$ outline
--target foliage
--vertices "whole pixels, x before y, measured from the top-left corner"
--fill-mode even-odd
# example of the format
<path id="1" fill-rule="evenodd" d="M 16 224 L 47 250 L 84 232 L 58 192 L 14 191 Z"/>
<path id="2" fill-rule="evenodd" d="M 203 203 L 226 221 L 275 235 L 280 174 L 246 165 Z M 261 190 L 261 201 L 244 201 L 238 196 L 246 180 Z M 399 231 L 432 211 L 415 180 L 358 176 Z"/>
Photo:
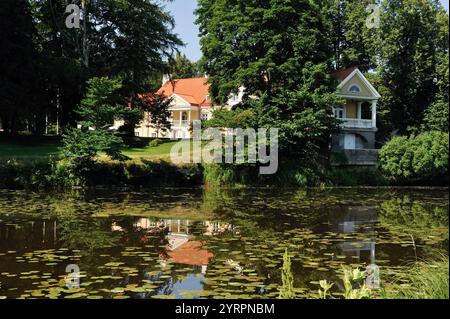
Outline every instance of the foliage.
<path id="1" fill-rule="evenodd" d="M 166 58 L 173 55 L 175 48 L 183 43 L 173 31 L 174 20 L 159 1 L 150 0 L 106 0 L 86 1 L 86 13 L 81 16 L 81 29 L 70 29 L 65 26 L 67 0 L 22 0 L 16 1 L 6 0 L 1 2 L 0 12 L 3 30 L 8 31 L 2 35 L 1 61 L 5 61 L 1 68 L 2 83 L 7 84 L 0 98 L 0 119 L 2 126 L 10 132 L 24 129 L 36 134 L 43 134 L 47 125 L 58 123 L 63 127 L 75 124 L 76 118 L 75 109 L 83 97 L 87 78 L 105 76 L 123 79 L 122 95 L 128 97 L 132 106 L 138 93 L 148 91 L 147 83 L 164 69 Z M 134 132 L 134 128 L 130 125 L 126 127 Z M 131 116 L 130 122 L 137 120 Z"/>
<path id="2" fill-rule="evenodd" d="M 278 128 L 280 156 L 282 160 L 296 157 L 304 166 L 327 157 L 330 141 L 330 134 L 338 129 L 338 122 L 331 114 L 331 108 L 343 102 L 335 96 L 335 86 L 329 75 L 329 63 L 332 56 L 332 50 L 327 36 L 328 26 L 323 10 L 315 2 L 303 0 L 293 1 L 239 1 L 221 0 L 219 1 L 199 1 L 197 12 L 204 58 L 203 66 L 209 77 L 212 98 L 220 103 L 227 102 L 230 95 L 244 88 L 243 102 L 228 114 L 226 110 L 215 112 L 215 118 L 204 124 L 208 127 L 247 128 Z"/>
<path id="3" fill-rule="evenodd" d="M 87 81 L 88 88 L 85 97 L 81 102 L 77 112 L 83 120 L 79 122 L 83 127 L 97 129 L 97 130 L 106 129 L 113 124 L 115 119 L 118 119 L 124 115 L 126 109 L 123 104 L 124 101 L 119 92 L 122 87 L 121 80 L 111 79 L 104 77 L 99 78 L 95 77 Z"/>
<path id="4" fill-rule="evenodd" d="M 366 9 L 369 4 L 374 4 L 374 0 L 326 0 L 323 5 L 328 8 L 327 15 L 331 21 L 330 30 L 330 37 L 332 40 L 336 69 L 342 69 L 353 66 L 357 66 L 363 73 L 375 67 L 376 67 L 376 46 L 377 32 L 372 29 L 367 28 L 366 23 L 368 16 Z"/>
<path id="5" fill-rule="evenodd" d="M 142 163 L 100 162 L 93 162 L 89 165 L 80 165 L 76 162 L 68 160 L 50 161 L 36 161 L 22 162 L 14 161 L 0 162 L 0 188 L 13 189 L 69 189 L 77 187 L 114 186 L 155 188 L 153 187 L 173 187 L 200 186 L 202 182 L 202 170 L 196 166 L 180 168 L 165 162 L 142 161 Z"/>
<path id="6" fill-rule="evenodd" d="M 436 100 L 436 95 L 444 94 L 436 81 L 439 77 L 439 63 L 448 52 L 448 14 L 438 1 L 412 0 L 388 0 L 381 3 L 381 13 L 379 51 L 381 76 L 384 83 L 383 98 L 389 111 L 389 119 L 394 129 L 399 129 L 402 134 L 411 129 L 417 129 L 422 124 L 424 113 Z"/>
<path id="7" fill-rule="evenodd" d="M 63 142 L 64 144 L 61 150 L 62 157 L 84 166 L 91 164 L 99 154 L 101 152 L 105 152 L 112 160 L 124 160 L 127 158 L 120 153 L 124 146 L 121 138 L 114 133 L 109 131 L 100 130 L 90 131 L 82 131 L 79 129 L 71 128 L 63 136 Z"/>
<path id="8" fill-rule="evenodd" d="M 85 169 L 92 163 L 99 152 L 105 152 L 112 160 L 126 160 L 125 156 L 121 154 L 121 150 L 124 146 L 122 139 L 114 132 L 109 129 L 114 120 L 124 116 L 124 114 L 132 112 L 122 105 L 117 103 L 120 99 L 118 92 L 121 87 L 121 81 L 104 78 L 93 78 L 87 82 L 89 86 L 85 97 L 81 102 L 78 112 L 83 119 L 80 121 L 81 129 L 71 128 L 67 130 L 63 137 L 63 145 L 61 153 L 62 157 L 70 160 L 81 170 Z"/>
<path id="9" fill-rule="evenodd" d="M 327 297 L 329 294 L 330 289 L 335 285 L 331 283 L 331 284 L 326 281 L 328 280 L 322 280 L 318 282 L 320 283 L 319 284 L 321 289 L 318 290 L 319 298 L 322 299 L 327 299 Z"/>
<path id="10" fill-rule="evenodd" d="M 283 256 L 282 280 L 282 285 L 280 289 L 280 294 L 279 298 L 282 299 L 295 299 L 294 282 L 293 274 L 291 268 L 291 261 L 287 248 Z"/>
<path id="11" fill-rule="evenodd" d="M 331 168 L 324 171 L 324 179 L 327 185 L 334 186 L 383 186 L 389 183 L 379 170 L 375 168 L 362 169 L 362 168 Z"/>
<path id="12" fill-rule="evenodd" d="M 171 78 L 174 79 L 193 78 L 203 76 L 200 70 L 199 64 L 195 62 L 191 62 L 186 56 L 187 55 L 177 52 L 175 56 L 170 57 L 168 64 L 168 67 Z"/>
<path id="13" fill-rule="evenodd" d="M 397 281 L 389 282 L 384 289 L 383 297 L 390 299 L 449 299 L 449 262 L 448 255 L 442 255 L 442 257 L 434 261 L 425 261 L 417 262 L 406 271 L 404 276 L 400 276 Z"/>
<path id="14" fill-rule="evenodd" d="M 448 133 L 436 132 L 426 132 L 416 136 L 406 137 L 395 137 L 380 150 L 380 169 L 390 178 L 401 181 L 430 180 L 444 180 L 448 179 L 449 138 Z"/>
<path id="15" fill-rule="evenodd" d="M 202 0 L 198 2 L 197 15 L 197 22 L 200 30 L 202 50 L 204 57 L 203 64 L 212 86 L 211 92 L 214 99 L 221 103 L 228 100 L 229 93 L 236 91 L 241 86 L 245 87 L 248 95 L 277 91 L 281 88 L 288 90 L 297 88 L 302 78 L 303 68 L 308 61 L 316 64 L 325 62 L 330 56 L 328 38 L 324 35 L 326 21 L 320 7 L 313 2 L 304 0 L 292 1 L 260 1 L 226 0 L 212 1 Z"/>
<path id="16" fill-rule="evenodd" d="M 0 2 L 0 43 L 2 43 L 0 50 L 0 125 L 7 134 L 15 135 L 22 127 L 22 120 L 30 114 L 36 114 L 33 103 L 35 101 L 34 96 L 37 92 L 37 85 L 35 76 L 36 70 L 35 64 L 37 53 L 33 41 L 36 31 L 32 21 L 30 6 L 27 0 L 5 0 Z"/>
<path id="17" fill-rule="evenodd" d="M 449 132 L 449 55 L 448 51 L 446 55 L 442 56 L 437 67 L 437 84 L 439 87 L 439 92 L 438 92 L 435 100 L 428 108 L 425 112 L 424 123 L 423 125 L 425 130 L 434 130 L 438 131 Z"/>
<path id="18" fill-rule="evenodd" d="M 162 144 L 162 141 L 159 139 L 155 139 L 151 141 L 149 145 L 151 147 L 156 147 Z"/>
<path id="19" fill-rule="evenodd" d="M 366 299 L 370 297 L 370 292 L 365 283 L 366 273 L 357 269 L 343 268 L 344 275 L 343 276 L 343 280 L 345 291 L 344 295 L 345 299 Z"/>
<path id="20" fill-rule="evenodd" d="M 140 98 L 137 104 L 140 109 L 147 113 L 148 118 L 147 121 L 149 126 L 155 129 L 157 133 L 157 137 L 160 137 L 160 132 L 167 133 L 171 128 L 172 123 L 170 122 L 171 114 L 170 108 L 173 100 L 172 98 L 168 98 L 161 94 L 147 94 Z"/>
<path id="21" fill-rule="evenodd" d="M 203 128 L 215 127 L 220 128 L 244 128 L 251 127 L 255 114 L 253 110 L 249 109 L 243 110 L 245 109 L 237 108 L 231 111 L 224 109 L 219 109 L 214 111 L 211 119 L 202 123 Z"/>

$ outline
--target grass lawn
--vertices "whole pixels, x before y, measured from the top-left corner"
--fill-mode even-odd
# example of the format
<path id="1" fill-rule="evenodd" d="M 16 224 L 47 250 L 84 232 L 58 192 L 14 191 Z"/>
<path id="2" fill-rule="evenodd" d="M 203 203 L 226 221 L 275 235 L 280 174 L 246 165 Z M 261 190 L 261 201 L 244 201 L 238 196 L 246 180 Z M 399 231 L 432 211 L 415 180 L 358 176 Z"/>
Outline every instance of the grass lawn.
<path id="1" fill-rule="evenodd" d="M 15 140 L 5 139 L 1 138 L 0 141 L 0 159 L 18 158 L 22 159 L 27 158 L 42 158 L 48 157 L 54 155 L 58 155 L 59 151 L 58 149 L 61 144 L 57 141 L 35 141 Z"/>
<path id="2" fill-rule="evenodd" d="M 171 150 L 173 146 L 178 142 L 176 141 L 167 141 L 155 147 L 148 146 L 144 148 L 136 148 L 124 149 L 123 154 L 133 159 L 169 159 Z"/>
<path id="3" fill-rule="evenodd" d="M 21 159 L 21 160 L 46 158 L 52 156 L 57 156 L 59 153 L 60 142 L 56 140 L 38 139 L 31 139 L 22 138 L 19 140 L 13 140 L 4 138 L 0 138 L 0 160 L 11 159 Z M 133 160 L 145 159 L 154 160 L 162 159 L 168 161 L 170 160 L 170 152 L 172 148 L 178 141 L 170 141 L 168 140 L 155 147 L 133 148 L 124 149 L 123 154 L 129 157 Z M 188 140 L 186 143 L 190 143 Z"/>

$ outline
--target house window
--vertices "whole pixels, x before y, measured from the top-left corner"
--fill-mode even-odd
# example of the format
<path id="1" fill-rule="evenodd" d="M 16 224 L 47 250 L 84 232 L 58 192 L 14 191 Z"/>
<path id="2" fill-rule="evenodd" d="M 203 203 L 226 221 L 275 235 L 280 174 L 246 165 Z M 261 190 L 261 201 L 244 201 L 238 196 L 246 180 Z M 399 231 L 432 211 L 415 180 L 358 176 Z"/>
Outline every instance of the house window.
<path id="1" fill-rule="evenodd" d="M 345 118 L 344 117 L 344 108 L 342 107 L 338 107 L 340 108 L 334 108 L 333 111 L 335 117 L 339 119 Z"/>
<path id="2" fill-rule="evenodd" d="M 182 121 L 187 121 L 187 113 L 186 112 L 182 112 Z"/>
<path id="3" fill-rule="evenodd" d="M 358 85 L 354 84 L 350 86 L 348 91 L 351 93 L 353 93 L 357 94 L 361 93 L 361 89 Z"/>
<path id="4" fill-rule="evenodd" d="M 208 119 L 208 114 L 206 113 L 202 113 L 201 116 L 201 120 L 203 121 L 207 121 Z"/>

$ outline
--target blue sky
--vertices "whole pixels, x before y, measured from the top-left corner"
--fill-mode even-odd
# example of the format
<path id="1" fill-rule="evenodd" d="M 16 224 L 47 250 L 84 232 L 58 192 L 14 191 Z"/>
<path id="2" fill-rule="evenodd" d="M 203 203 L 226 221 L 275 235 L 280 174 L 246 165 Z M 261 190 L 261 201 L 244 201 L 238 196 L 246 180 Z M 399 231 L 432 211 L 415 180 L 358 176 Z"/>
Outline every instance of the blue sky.
<path id="1" fill-rule="evenodd" d="M 197 4 L 197 0 L 177 0 L 165 4 L 167 10 L 171 12 L 175 19 L 176 24 L 175 31 L 187 46 L 181 48 L 180 51 L 187 55 L 189 59 L 196 61 L 201 58 L 201 54 L 198 36 L 198 27 L 194 23 L 195 19 L 194 11 Z M 440 0 L 443 5 L 448 11 L 449 7 L 449 0 Z"/>

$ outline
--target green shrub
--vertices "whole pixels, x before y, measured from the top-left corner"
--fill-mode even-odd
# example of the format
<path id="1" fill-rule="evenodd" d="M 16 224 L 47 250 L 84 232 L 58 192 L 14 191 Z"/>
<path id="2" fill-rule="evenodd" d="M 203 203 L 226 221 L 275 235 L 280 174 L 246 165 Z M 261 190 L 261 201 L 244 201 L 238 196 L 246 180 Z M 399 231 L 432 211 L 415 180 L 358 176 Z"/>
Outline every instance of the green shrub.
<path id="1" fill-rule="evenodd" d="M 0 188 L 13 189 L 37 189 L 41 188 L 64 189 L 79 187 L 111 186 L 128 187 L 185 187 L 200 186 L 202 182 L 202 170 L 196 166 L 185 167 L 181 168 L 165 162 L 157 162 L 146 161 L 142 163 L 104 162 L 93 162 L 89 165 L 80 165 L 71 160 L 61 160 L 56 162 L 50 161 L 20 162 L 12 161 L 0 163 Z"/>
<path id="2" fill-rule="evenodd" d="M 380 150 L 380 167 L 383 173 L 390 178 L 395 180 L 408 182 L 421 181 L 448 181 L 449 140 L 449 133 L 437 132 L 426 132 L 416 136 L 406 137 L 395 137 Z"/>
<path id="3" fill-rule="evenodd" d="M 148 147 L 150 142 L 150 138 L 133 137 L 124 135 L 121 135 L 123 142 L 128 148 L 144 148 Z"/>
<path id="4" fill-rule="evenodd" d="M 149 145 L 151 146 L 149 147 L 156 147 L 162 144 L 162 141 L 159 139 L 155 139 L 151 141 Z"/>
<path id="5" fill-rule="evenodd" d="M 212 186 L 258 186 L 277 185 L 291 187 L 311 187 L 323 185 L 319 172 L 313 168 L 301 166 L 295 163 L 283 163 L 276 174 L 270 175 L 261 175 L 257 165 L 245 164 L 240 165 L 226 164 L 208 164 L 204 165 L 204 184 Z"/>
<path id="6" fill-rule="evenodd" d="M 35 161 L 24 163 L 20 163 L 16 161 L 8 161 L 6 162 L 0 163 L 0 188 L 16 189 L 29 188 L 43 188 L 48 187 L 51 183 L 52 167 L 52 163 L 48 161 Z"/>
<path id="7" fill-rule="evenodd" d="M 324 175 L 324 179 L 327 185 L 332 186 L 380 186 L 387 185 L 388 182 L 377 168 L 333 168 L 325 171 Z"/>

